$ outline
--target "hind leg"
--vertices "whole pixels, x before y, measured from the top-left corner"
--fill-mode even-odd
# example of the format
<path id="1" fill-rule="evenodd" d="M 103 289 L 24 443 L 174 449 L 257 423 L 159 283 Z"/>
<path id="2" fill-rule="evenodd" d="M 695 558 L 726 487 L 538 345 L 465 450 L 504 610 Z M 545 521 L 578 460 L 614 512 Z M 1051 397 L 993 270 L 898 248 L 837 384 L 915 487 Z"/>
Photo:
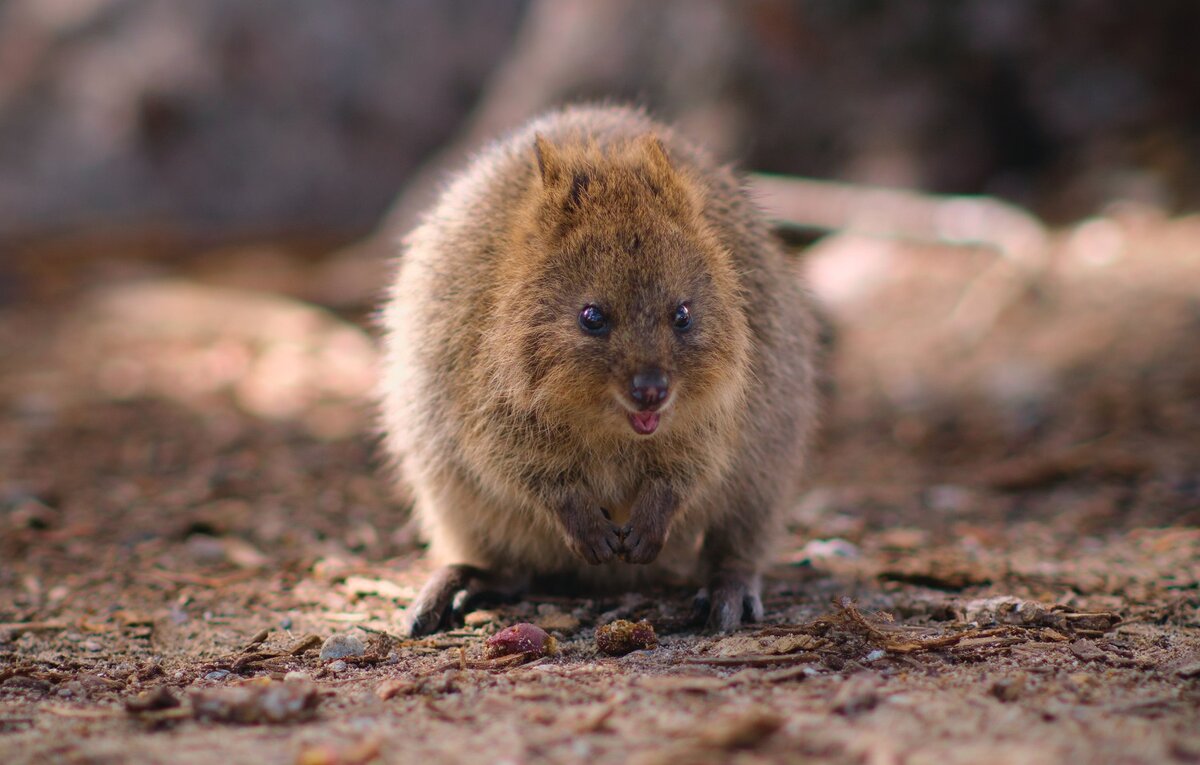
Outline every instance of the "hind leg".
<path id="1" fill-rule="evenodd" d="M 705 532 L 701 552 L 701 562 L 704 568 L 706 587 L 697 595 L 696 606 L 706 618 L 706 632 L 723 633 L 736 629 L 744 622 L 758 622 L 764 615 L 761 597 L 762 569 L 769 562 L 771 542 L 779 536 L 778 502 L 762 488 L 772 488 L 767 481 L 744 481 L 732 487 L 726 497 L 726 511 L 714 517 Z"/>
<path id="2" fill-rule="evenodd" d="M 414 511 L 429 545 L 429 555 L 434 561 L 444 564 L 433 572 L 407 610 L 406 623 L 408 635 L 418 637 L 449 627 L 456 620 L 460 620 L 473 603 L 488 595 L 510 598 L 523 592 L 528 587 L 528 576 L 512 572 L 517 566 L 488 548 L 487 541 L 497 525 L 510 522 L 503 509 L 482 499 L 468 482 L 458 479 L 453 472 L 435 473 L 436 479 L 424 479 L 420 466 L 414 462 L 406 466 L 411 476 L 415 496 Z"/>

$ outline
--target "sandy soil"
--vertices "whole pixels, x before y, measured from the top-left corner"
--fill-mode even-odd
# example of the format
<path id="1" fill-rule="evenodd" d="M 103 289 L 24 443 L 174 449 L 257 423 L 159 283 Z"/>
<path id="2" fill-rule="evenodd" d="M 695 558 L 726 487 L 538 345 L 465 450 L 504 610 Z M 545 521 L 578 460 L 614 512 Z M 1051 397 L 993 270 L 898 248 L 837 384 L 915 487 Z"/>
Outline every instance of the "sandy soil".
<path id="1" fill-rule="evenodd" d="M 404 608 L 428 570 L 399 501 L 384 480 L 364 399 L 371 383 L 372 345 L 354 323 L 268 292 L 229 292 L 209 273 L 156 266 L 118 261 L 101 270 L 36 265 L 24 300 L 3 306 L 0 444 L 0 761 L 233 763 L 524 762 L 1120 763 L 1200 762 L 1200 218 L 1165 220 L 1145 210 L 1129 210 L 1055 234 L 1052 259 L 982 340 L 969 338 L 950 317 L 965 286 L 993 260 L 987 253 L 840 238 L 819 244 L 807 255 L 841 337 L 823 446 L 767 584 L 767 619 L 730 637 L 705 636 L 691 618 L 689 591 L 667 590 L 606 597 L 537 597 L 473 614 L 461 629 L 416 643 L 397 638 Z M 539 623 L 560 639 L 558 655 L 519 663 L 484 659 L 485 637 L 517 621 Z M 617 618 L 646 619 L 657 629 L 660 647 L 613 658 L 597 654 L 594 629 Z M 323 639 L 348 634 L 362 638 L 361 650 L 341 660 L 319 658 Z M 277 286 L 289 291 L 306 273 L 297 265 Z"/>

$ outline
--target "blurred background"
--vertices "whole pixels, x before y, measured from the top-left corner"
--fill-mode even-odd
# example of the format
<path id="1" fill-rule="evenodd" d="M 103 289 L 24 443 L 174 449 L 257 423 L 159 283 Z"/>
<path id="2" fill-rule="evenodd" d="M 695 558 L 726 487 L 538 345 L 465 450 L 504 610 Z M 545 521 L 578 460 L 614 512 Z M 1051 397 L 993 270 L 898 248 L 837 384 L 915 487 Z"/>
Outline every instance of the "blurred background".
<path id="1" fill-rule="evenodd" d="M 157 260 L 233 242 L 272 241 L 293 256 L 313 257 L 367 234 L 386 216 L 400 230 L 428 200 L 437 179 L 471 148 L 555 104 L 585 98 L 628 100 L 646 105 L 722 155 L 751 169 L 960 194 L 997 194 L 1059 224 L 1097 213 L 1113 200 L 1134 200 L 1170 212 L 1195 209 L 1200 197 L 1200 60 L 1193 37 L 1200 29 L 1200 5 L 1184 0 L 1131 4 L 1114 0 L 914 1 L 900 5 L 867 0 L 668 0 L 456 1 L 422 0 L 318 2 L 311 0 L 5 0 L 0 3 L 0 244 L 9 294 L 14 288 L 13 261 L 29 248 L 85 234 L 93 246 L 117 241 L 126 254 L 148 241 Z"/>

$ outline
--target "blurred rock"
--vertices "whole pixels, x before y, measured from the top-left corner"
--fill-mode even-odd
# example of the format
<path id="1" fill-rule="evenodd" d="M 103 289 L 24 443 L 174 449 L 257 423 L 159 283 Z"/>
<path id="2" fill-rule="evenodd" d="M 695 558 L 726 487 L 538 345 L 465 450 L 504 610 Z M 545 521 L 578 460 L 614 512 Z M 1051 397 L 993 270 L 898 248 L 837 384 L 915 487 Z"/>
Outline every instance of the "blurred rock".
<path id="1" fill-rule="evenodd" d="M 1197 50 L 1190 40 L 1200 22 L 1200 7 L 1193 3 L 1131 4 L 1110 0 L 914 3 L 697 0 L 511 0 L 471 3 L 268 0 L 249 4 L 235 0 L 90 0 L 83 2 L 12 0 L 0 7 L 0 239 L 77 227 L 151 222 L 174 224 L 211 240 L 249 231 L 314 230 L 348 236 L 370 228 L 402 185 L 411 189 L 391 215 L 390 233 L 407 228 L 444 172 L 484 141 L 555 104 L 590 97 L 641 101 L 726 157 L 764 170 L 951 192 L 997 194 L 1060 217 L 1086 214 L 1110 199 L 1125 198 L 1156 206 L 1193 206 L 1200 201 Z"/>
<path id="2" fill-rule="evenodd" d="M 188 0 L 89 0 L 85 2 L 14 1 L 0 4 L 0 238 L 76 226 L 150 220 L 176 223 L 200 235 L 250 230 L 363 230 L 370 226 L 403 179 L 427 151 L 441 144 L 470 108 L 488 73 L 508 48 L 523 4 L 520 0 L 468 4 L 405 0 L 383 3 L 354 0 L 332 4 L 311 0 Z"/>

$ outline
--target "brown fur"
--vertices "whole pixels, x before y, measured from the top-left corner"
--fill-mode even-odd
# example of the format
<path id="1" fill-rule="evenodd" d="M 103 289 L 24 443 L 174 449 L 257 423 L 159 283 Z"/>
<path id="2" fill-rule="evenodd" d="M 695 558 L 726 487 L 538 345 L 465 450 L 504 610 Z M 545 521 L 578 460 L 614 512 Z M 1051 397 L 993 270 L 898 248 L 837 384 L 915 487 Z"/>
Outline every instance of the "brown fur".
<path id="1" fill-rule="evenodd" d="M 512 577 L 568 575 L 593 585 L 624 588 L 649 580 L 698 576 L 708 584 L 713 629 L 736 627 L 744 608 L 758 616 L 758 577 L 800 474 L 816 415 L 816 321 L 796 268 L 770 233 L 729 170 L 713 163 L 700 149 L 639 111 L 616 107 L 576 107 L 546 115 L 477 156 L 406 241 L 385 315 L 388 351 L 382 393 L 387 443 L 413 493 L 415 510 L 437 560 Z M 628 380 L 648 364 L 669 373 L 673 395 L 653 436 L 636 435 L 626 417 Z M 612 322 L 608 336 L 593 337 L 580 329 L 577 316 L 586 303 L 602 306 Z M 424 593 L 414 632 L 436 627 L 449 592 Z M 685 334 L 672 327 L 672 311 L 686 299 L 695 321 Z M 461 575 L 441 577 L 459 588 Z"/>

